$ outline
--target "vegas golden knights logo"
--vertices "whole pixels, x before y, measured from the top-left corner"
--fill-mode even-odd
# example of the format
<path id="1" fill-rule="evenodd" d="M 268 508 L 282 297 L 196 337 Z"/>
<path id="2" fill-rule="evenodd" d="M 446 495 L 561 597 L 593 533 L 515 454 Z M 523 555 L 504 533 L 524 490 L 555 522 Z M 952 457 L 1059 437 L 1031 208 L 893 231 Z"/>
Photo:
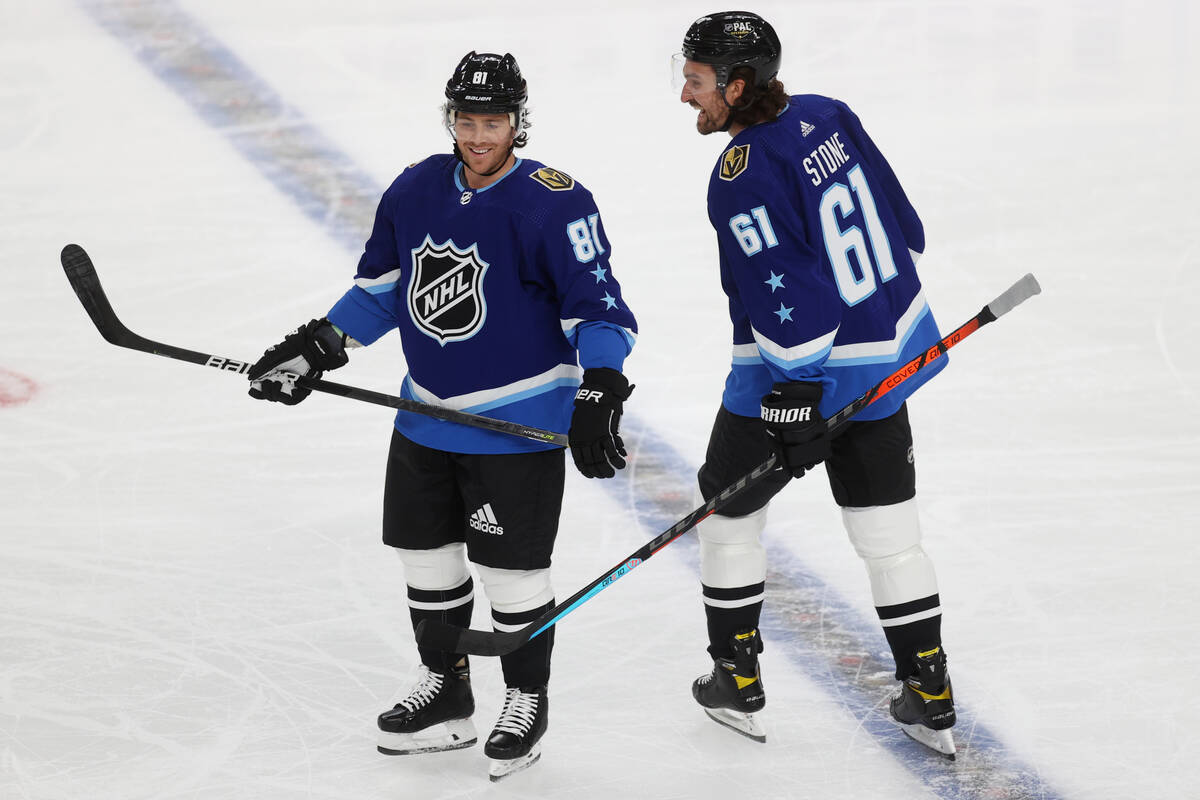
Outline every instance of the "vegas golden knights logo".
<path id="1" fill-rule="evenodd" d="M 483 276 L 489 265 L 480 258 L 475 244 L 464 250 L 457 247 L 451 239 L 435 245 L 427 234 L 421 246 L 412 250 L 412 270 L 407 294 L 410 316 L 417 329 L 438 340 L 441 345 L 470 338 L 478 332 L 486 319 L 486 304 L 482 289 Z"/>
<path id="2" fill-rule="evenodd" d="M 572 189 L 575 185 L 575 180 L 565 173 L 549 167 L 543 167 L 528 176 L 552 191 L 563 191 Z"/>
<path id="3" fill-rule="evenodd" d="M 731 147 L 722 157 L 720 169 L 720 179 L 727 181 L 732 181 L 745 171 L 748 166 L 750 144 Z"/>

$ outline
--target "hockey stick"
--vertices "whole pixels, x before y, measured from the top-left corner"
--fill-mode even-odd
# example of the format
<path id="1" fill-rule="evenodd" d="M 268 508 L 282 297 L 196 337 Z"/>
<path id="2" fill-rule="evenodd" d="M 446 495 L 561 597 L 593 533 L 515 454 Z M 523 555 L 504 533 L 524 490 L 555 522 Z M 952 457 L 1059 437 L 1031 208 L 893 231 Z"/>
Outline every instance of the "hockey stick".
<path id="1" fill-rule="evenodd" d="M 120 321 L 107 298 L 90 257 L 78 244 L 67 244 L 61 252 L 61 262 L 71 286 L 103 338 L 114 345 L 239 374 L 248 373 L 250 363 L 152 341 L 132 332 Z M 565 447 L 569 443 L 566 435 L 516 423 L 468 413 L 360 388 L 297 375 L 296 383 L 304 388 L 432 417 L 448 421 Z"/>
<path id="2" fill-rule="evenodd" d="M 415 629 L 416 638 L 421 646 L 453 653 L 486 656 L 501 656 L 512 652 L 551 627 L 568 614 L 651 557 L 726 504 L 775 468 L 775 455 L 651 540 L 570 597 L 521 629 L 513 632 L 486 632 L 432 620 L 422 620 Z M 1027 274 L 969 320 L 826 420 L 831 432 L 840 429 L 857 413 L 910 378 L 981 327 L 997 319 L 1041 290 L 1033 274 Z"/>

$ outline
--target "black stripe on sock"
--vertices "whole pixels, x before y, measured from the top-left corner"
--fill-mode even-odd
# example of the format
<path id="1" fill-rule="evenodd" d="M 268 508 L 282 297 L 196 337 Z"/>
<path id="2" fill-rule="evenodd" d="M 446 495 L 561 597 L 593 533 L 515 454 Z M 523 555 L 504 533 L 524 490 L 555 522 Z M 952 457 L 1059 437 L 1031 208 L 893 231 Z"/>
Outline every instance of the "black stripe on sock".
<path id="1" fill-rule="evenodd" d="M 747 586 L 728 588 L 716 588 L 702 585 L 702 593 L 705 598 L 714 600 L 729 601 L 743 600 L 761 595 L 765 589 L 765 581 Z"/>
<path id="2" fill-rule="evenodd" d="M 461 599 L 471 594 L 473 590 L 473 579 L 469 576 L 463 583 L 456 587 L 445 590 L 424 590 L 415 588 L 411 586 L 407 586 L 408 599 L 411 601 L 430 604 L 448 604 Z"/>
<path id="3" fill-rule="evenodd" d="M 890 620 L 933 609 L 940 606 L 939 594 L 935 594 L 904 603 L 885 606 L 875 606 L 880 620 Z"/>
<path id="4" fill-rule="evenodd" d="M 542 606 L 525 611 L 517 612 L 499 612 L 493 607 L 491 611 L 493 619 L 497 622 L 504 625 L 524 626 L 536 620 L 547 611 L 554 607 L 555 603 L 552 599 L 551 601 Z"/>

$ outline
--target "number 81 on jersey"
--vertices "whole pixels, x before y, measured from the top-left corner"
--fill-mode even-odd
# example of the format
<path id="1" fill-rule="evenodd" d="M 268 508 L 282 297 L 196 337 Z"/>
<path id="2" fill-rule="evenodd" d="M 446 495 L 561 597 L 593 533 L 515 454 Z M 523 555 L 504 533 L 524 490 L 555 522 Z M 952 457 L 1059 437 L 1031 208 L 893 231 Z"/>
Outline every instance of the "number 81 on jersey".
<path id="1" fill-rule="evenodd" d="M 581 218 L 570 223 L 567 227 L 567 237 L 574 251 L 575 256 L 580 263 L 590 263 L 598 254 L 602 254 L 606 251 L 601 242 L 598 227 L 599 213 L 589 215 L 586 219 Z"/>

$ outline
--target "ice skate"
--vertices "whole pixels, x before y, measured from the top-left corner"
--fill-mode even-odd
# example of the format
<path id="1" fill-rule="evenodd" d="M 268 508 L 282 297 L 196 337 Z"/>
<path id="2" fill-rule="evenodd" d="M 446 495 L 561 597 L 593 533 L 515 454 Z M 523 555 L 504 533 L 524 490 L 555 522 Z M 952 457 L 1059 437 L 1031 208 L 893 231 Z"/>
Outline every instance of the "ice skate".
<path id="1" fill-rule="evenodd" d="M 489 770 L 490 780 L 494 782 L 529 767 L 539 759 L 541 754 L 540 740 L 546 730 L 548 722 L 548 700 L 546 686 L 527 688 L 508 688 L 503 708 L 495 727 L 485 744 L 485 754 L 490 760 Z"/>
<path id="2" fill-rule="evenodd" d="M 766 742 L 765 731 L 754 715 L 765 706 L 765 696 L 759 671 L 757 655 L 760 648 L 757 629 L 737 632 L 730 639 L 735 654 L 732 660 L 721 658 L 716 659 L 712 672 L 695 680 L 692 687 L 694 699 L 705 709 L 705 713 L 716 722 L 760 743 Z"/>
<path id="3" fill-rule="evenodd" d="M 901 726 L 905 733 L 918 742 L 954 760 L 956 756 L 956 749 L 950 730 L 956 721 L 951 684 L 946 668 L 946 657 L 940 646 L 917 653 L 914 673 L 902 683 L 898 693 L 891 699 L 890 708 L 892 716 Z"/>
<path id="4" fill-rule="evenodd" d="M 423 666 L 417 684 L 404 699 L 378 717 L 379 734 L 377 744 L 378 752 L 388 755 L 400 755 L 454 750 L 472 746 L 477 740 L 476 730 L 470 718 L 474 711 L 474 702 L 469 679 L 469 670 L 465 664 L 443 675 Z"/>

